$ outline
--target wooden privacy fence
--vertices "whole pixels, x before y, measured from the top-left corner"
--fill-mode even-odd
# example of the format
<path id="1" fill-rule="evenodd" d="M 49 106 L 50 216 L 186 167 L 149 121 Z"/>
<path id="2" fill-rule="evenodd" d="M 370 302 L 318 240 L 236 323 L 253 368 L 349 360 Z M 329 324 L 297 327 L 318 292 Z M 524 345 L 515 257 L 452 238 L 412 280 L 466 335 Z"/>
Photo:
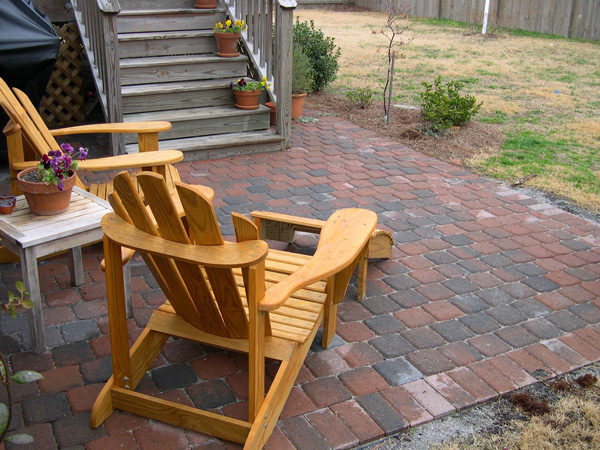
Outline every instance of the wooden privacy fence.
<path id="1" fill-rule="evenodd" d="M 519 29 L 590 40 L 600 40 L 600 0 L 490 0 L 489 24 L 507 28 Z M 461 22 L 482 23 L 485 0 L 395 0 L 396 4 L 409 4 L 409 14 L 419 17 L 428 17 L 451 20 Z M 356 5 L 374 10 L 385 11 L 388 4 L 388 0 L 355 0 Z"/>

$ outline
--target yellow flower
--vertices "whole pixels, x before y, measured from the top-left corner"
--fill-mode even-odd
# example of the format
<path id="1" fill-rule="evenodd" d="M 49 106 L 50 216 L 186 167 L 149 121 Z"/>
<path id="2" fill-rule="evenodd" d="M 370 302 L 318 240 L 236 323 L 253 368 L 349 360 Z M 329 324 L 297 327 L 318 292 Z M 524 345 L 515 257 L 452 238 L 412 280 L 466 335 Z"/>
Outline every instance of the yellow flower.
<path id="1" fill-rule="evenodd" d="M 225 23 L 228 29 L 230 27 L 232 22 L 230 22 L 232 21 L 228 19 Z"/>
<path id="2" fill-rule="evenodd" d="M 221 29 L 223 28 L 223 24 L 220 22 L 219 22 L 216 24 L 217 28 Z"/>

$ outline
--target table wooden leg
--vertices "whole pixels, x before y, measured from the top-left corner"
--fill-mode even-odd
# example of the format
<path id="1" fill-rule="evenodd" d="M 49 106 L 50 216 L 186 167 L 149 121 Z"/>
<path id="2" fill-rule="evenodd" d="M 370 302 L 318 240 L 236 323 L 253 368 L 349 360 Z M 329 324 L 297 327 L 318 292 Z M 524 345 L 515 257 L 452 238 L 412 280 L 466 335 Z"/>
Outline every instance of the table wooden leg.
<path id="1" fill-rule="evenodd" d="M 69 267 L 71 278 L 71 283 L 75 286 L 79 286 L 84 284 L 84 278 L 82 258 L 81 247 L 77 246 L 72 248 L 68 251 Z"/>
<path id="2" fill-rule="evenodd" d="M 126 312 L 127 318 L 132 318 L 133 316 L 132 296 L 131 275 L 131 261 L 129 261 L 123 266 L 124 284 L 124 292 L 126 308 Z"/>
<path id="3" fill-rule="evenodd" d="M 32 248 L 23 249 L 21 257 L 23 281 L 30 295 L 33 306 L 30 312 L 30 320 L 29 318 L 32 349 L 35 353 L 41 353 L 46 350 L 45 335 L 42 312 L 42 307 L 37 260 L 36 255 Z"/>

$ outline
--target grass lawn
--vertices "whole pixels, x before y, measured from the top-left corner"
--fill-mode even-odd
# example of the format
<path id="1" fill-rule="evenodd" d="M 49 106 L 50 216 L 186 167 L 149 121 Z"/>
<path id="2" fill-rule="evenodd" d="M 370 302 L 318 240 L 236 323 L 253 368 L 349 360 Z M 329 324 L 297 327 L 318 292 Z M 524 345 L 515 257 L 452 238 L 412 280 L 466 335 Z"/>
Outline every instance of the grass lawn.
<path id="1" fill-rule="evenodd" d="M 458 80 L 464 83 L 464 92 L 472 94 L 485 103 L 475 120 L 498 125 L 507 139 L 503 146 L 472 158 L 468 163 L 471 168 L 481 173 L 512 182 L 536 174 L 525 184 L 565 198 L 592 210 L 600 211 L 600 42 L 589 42 L 521 31 L 497 30 L 490 38 L 473 33 L 474 29 L 468 25 L 441 20 L 414 19 L 412 28 L 404 36 L 416 36 L 411 43 L 401 48 L 404 58 L 396 61 L 394 84 L 394 103 L 418 105 L 423 81 L 432 82 L 440 73 L 445 81 Z M 332 36 L 342 52 L 338 77 L 328 88 L 333 93 L 344 95 L 349 90 L 360 87 L 371 87 L 381 96 L 385 80 L 386 64 L 385 37 L 371 33 L 382 28 L 388 18 L 384 12 L 351 12 L 310 9 L 297 9 L 295 15 L 303 21 L 310 20 L 328 36 Z"/>

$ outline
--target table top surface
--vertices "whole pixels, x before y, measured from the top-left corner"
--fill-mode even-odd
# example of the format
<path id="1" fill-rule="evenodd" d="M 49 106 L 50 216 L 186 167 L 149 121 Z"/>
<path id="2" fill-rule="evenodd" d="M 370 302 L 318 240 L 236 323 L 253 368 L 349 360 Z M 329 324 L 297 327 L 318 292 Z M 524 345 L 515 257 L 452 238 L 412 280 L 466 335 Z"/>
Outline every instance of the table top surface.
<path id="1" fill-rule="evenodd" d="M 23 248 L 30 247 L 91 230 L 96 229 L 100 227 L 102 217 L 107 213 L 113 211 L 109 203 L 77 187 L 73 187 L 69 209 L 63 213 L 51 216 L 39 216 L 32 213 L 24 197 L 19 196 L 12 214 L 6 215 L 0 215 L 0 236 L 18 244 Z"/>

